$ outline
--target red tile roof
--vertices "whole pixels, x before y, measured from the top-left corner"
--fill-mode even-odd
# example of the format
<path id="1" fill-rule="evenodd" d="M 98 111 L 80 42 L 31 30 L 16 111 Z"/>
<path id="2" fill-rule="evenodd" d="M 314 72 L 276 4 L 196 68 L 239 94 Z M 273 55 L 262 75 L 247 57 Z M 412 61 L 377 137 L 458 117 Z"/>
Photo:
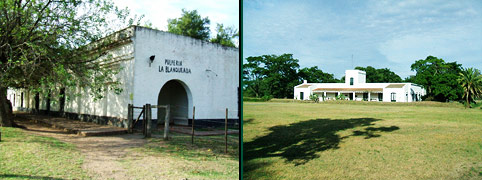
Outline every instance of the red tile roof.
<path id="1" fill-rule="evenodd" d="M 350 91 L 367 92 L 382 92 L 383 90 L 383 88 L 317 88 L 312 91 Z"/>

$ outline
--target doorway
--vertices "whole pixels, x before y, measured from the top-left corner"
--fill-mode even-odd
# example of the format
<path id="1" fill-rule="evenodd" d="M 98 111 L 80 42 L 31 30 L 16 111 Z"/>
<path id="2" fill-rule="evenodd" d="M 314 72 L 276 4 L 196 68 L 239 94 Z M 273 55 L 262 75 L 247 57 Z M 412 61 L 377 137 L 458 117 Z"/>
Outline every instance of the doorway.
<path id="1" fill-rule="evenodd" d="M 191 99 L 191 94 L 187 86 L 182 81 L 178 80 L 170 80 L 164 84 L 159 93 L 158 100 L 158 105 L 170 105 L 170 122 L 179 125 L 187 125 L 189 124 L 188 120 L 189 116 L 189 109 L 193 109 L 188 100 Z M 157 118 L 158 116 L 158 123 L 164 123 L 165 111 L 162 109 L 158 109 Z"/>

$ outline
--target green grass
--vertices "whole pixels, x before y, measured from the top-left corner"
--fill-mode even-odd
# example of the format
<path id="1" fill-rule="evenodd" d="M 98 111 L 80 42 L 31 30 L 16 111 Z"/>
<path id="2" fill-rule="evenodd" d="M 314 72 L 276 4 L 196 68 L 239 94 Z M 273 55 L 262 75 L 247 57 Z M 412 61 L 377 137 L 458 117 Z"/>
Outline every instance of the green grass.
<path id="1" fill-rule="evenodd" d="M 466 109 L 459 103 L 437 103 L 433 102 L 405 103 L 355 102 L 346 101 L 319 103 L 298 103 L 287 100 L 274 100 L 278 102 L 250 102 L 244 103 L 243 139 L 244 143 L 244 171 L 243 178 L 248 179 L 482 179 L 482 109 Z"/>
<path id="2" fill-rule="evenodd" d="M 0 179 L 72 179 L 87 178 L 86 172 L 83 171 L 81 167 L 83 161 L 82 157 L 72 144 L 65 143 L 53 138 L 32 135 L 25 133 L 23 129 L 2 127 L 0 129 L 2 135 L 0 145 Z"/>
<path id="3" fill-rule="evenodd" d="M 243 97 L 243 102 L 263 102 L 268 101 L 267 99 L 252 97 Z"/>
<path id="4" fill-rule="evenodd" d="M 191 136 L 177 133 L 170 133 L 171 140 L 165 141 L 160 138 L 152 138 L 144 147 L 136 148 L 132 151 L 130 156 L 135 156 L 135 153 L 144 153 L 150 156 L 156 156 L 161 158 L 164 164 L 159 165 L 165 171 L 162 178 L 173 179 L 180 179 L 184 178 L 193 179 L 239 179 L 239 135 L 228 135 L 228 155 L 224 151 L 225 149 L 224 136 L 197 136 L 194 140 L 194 146 L 191 142 Z M 125 167 L 129 167 L 131 174 L 135 174 L 136 178 L 141 179 L 148 179 L 155 176 L 152 171 L 132 166 L 138 159 L 133 158 L 123 162 L 121 162 Z M 161 131 L 153 133 L 158 137 L 164 133 Z M 146 160 L 146 164 L 156 164 L 159 162 L 150 162 Z"/>

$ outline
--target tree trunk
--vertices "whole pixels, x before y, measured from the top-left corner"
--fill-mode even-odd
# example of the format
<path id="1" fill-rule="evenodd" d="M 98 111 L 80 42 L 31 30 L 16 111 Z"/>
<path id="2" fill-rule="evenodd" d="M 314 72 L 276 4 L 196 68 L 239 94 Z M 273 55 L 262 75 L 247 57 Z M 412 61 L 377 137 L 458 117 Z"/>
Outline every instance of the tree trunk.
<path id="1" fill-rule="evenodd" d="M 7 127 L 11 127 L 14 125 L 11 114 L 11 106 L 8 105 L 7 96 L 7 90 L 5 87 L 1 87 L 0 85 L 0 126 Z"/>
<path id="2" fill-rule="evenodd" d="M 467 92 L 466 101 L 467 102 L 466 109 L 467 107 L 470 108 L 469 98 L 470 94 L 470 91 Z"/>

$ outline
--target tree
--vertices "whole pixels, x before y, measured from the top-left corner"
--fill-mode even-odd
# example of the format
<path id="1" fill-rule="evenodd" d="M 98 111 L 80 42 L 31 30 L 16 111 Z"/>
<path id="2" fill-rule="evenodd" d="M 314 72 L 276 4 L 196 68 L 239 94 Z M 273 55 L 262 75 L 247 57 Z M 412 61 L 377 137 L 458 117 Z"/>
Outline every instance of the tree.
<path id="1" fill-rule="evenodd" d="M 464 94 L 463 96 L 466 100 L 466 107 L 470 107 L 470 102 L 474 100 L 475 98 L 480 97 L 482 96 L 482 76 L 479 70 L 478 69 L 470 68 L 466 68 L 468 69 L 463 69 L 459 74 L 460 76 L 458 80 L 458 81 L 463 88 L 464 90 Z"/>
<path id="2" fill-rule="evenodd" d="M 208 17 L 203 18 L 198 14 L 197 10 L 189 11 L 182 9 L 182 17 L 175 19 L 168 19 L 168 32 L 174 33 L 176 34 L 188 36 L 198 39 L 204 40 L 208 40 L 209 39 L 210 31 L 209 27 L 210 21 Z"/>
<path id="3" fill-rule="evenodd" d="M 93 96 L 101 94 L 106 90 L 106 82 L 112 82 L 109 86 L 114 89 L 118 83 L 112 80 L 116 70 L 94 59 L 102 55 L 101 50 L 112 41 L 108 38 L 98 41 L 100 37 L 113 31 L 108 25 L 106 18 L 114 13 L 120 18 L 125 17 L 125 11 L 120 11 L 109 1 L 100 0 L 80 1 L 63 1 L 43 0 L 33 1 L 11 0 L 5 0 L 0 2 L 0 112 L 0 125 L 12 127 L 13 123 L 7 110 L 6 93 L 6 88 L 26 88 L 38 92 L 48 92 L 60 85 L 66 87 L 89 86 L 95 89 Z M 91 45 L 86 45 L 92 42 L 98 42 Z"/>
<path id="4" fill-rule="evenodd" d="M 228 27 L 224 28 L 223 24 L 217 24 L 217 33 L 216 37 L 210 40 L 210 42 L 217 43 L 225 46 L 232 47 L 236 47 L 235 43 L 232 41 L 236 38 L 239 37 L 239 34 L 237 30 L 233 27 Z"/>
<path id="5" fill-rule="evenodd" d="M 264 77 L 264 73 L 263 75 L 264 70 L 261 66 L 263 60 L 262 56 L 258 56 L 256 57 L 249 57 L 246 59 L 248 63 L 243 65 L 243 85 L 245 96 L 252 97 L 262 97 L 264 94 L 265 87 L 262 81 Z"/>
<path id="6" fill-rule="evenodd" d="M 415 82 L 415 76 L 414 75 L 410 75 L 410 76 L 405 78 L 403 81 L 403 82 L 407 82 L 412 83 L 410 82 Z"/>
<path id="7" fill-rule="evenodd" d="M 427 97 L 432 98 L 439 101 L 458 100 L 462 97 L 463 90 L 459 83 L 457 83 L 458 76 L 461 71 L 461 64 L 457 64 L 456 62 L 451 62 L 447 63 L 442 59 L 436 58 L 438 57 L 429 56 L 425 59 L 418 60 L 410 66 L 412 71 L 416 71 L 416 75 L 412 78 L 416 84 L 422 85 L 427 91 Z"/>
<path id="8" fill-rule="evenodd" d="M 396 74 L 389 69 L 387 68 L 378 69 L 374 68 L 371 66 L 367 66 L 366 68 L 362 67 L 356 67 L 355 69 L 361 70 L 366 72 L 366 82 L 369 83 L 381 83 L 398 82 L 402 82 L 402 79 Z"/>
<path id="9" fill-rule="evenodd" d="M 320 69 L 316 66 L 308 68 L 307 67 L 303 68 L 298 71 L 298 75 L 300 79 L 299 81 L 301 84 L 302 80 L 307 80 L 308 82 L 325 83 L 335 83 L 339 81 L 338 79 L 334 78 L 334 76 L 333 74 L 325 73 Z"/>
<path id="10" fill-rule="evenodd" d="M 275 55 L 265 55 L 247 58 L 248 63 L 244 65 L 244 82 L 247 93 L 251 93 L 256 95 L 257 98 L 266 95 L 271 95 L 278 98 L 286 98 L 284 97 L 292 98 L 293 96 L 292 90 L 295 85 L 299 84 L 299 78 L 296 70 L 299 68 L 298 60 L 293 58 L 292 54 L 283 54 L 279 56 Z"/>
<path id="11" fill-rule="evenodd" d="M 411 70 L 416 72 L 415 79 L 414 77 L 415 82 L 414 83 L 421 85 L 426 89 L 428 94 L 432 94 L 432 81 L 435 75 L 436 77 L 440 72 L 441 67 L 443 66 L 444 62 L 443 60 L 432 56 L 428 56 L 425 60 L 421 59 L 416 61 L 416 62 L 411 65 Z"/>

